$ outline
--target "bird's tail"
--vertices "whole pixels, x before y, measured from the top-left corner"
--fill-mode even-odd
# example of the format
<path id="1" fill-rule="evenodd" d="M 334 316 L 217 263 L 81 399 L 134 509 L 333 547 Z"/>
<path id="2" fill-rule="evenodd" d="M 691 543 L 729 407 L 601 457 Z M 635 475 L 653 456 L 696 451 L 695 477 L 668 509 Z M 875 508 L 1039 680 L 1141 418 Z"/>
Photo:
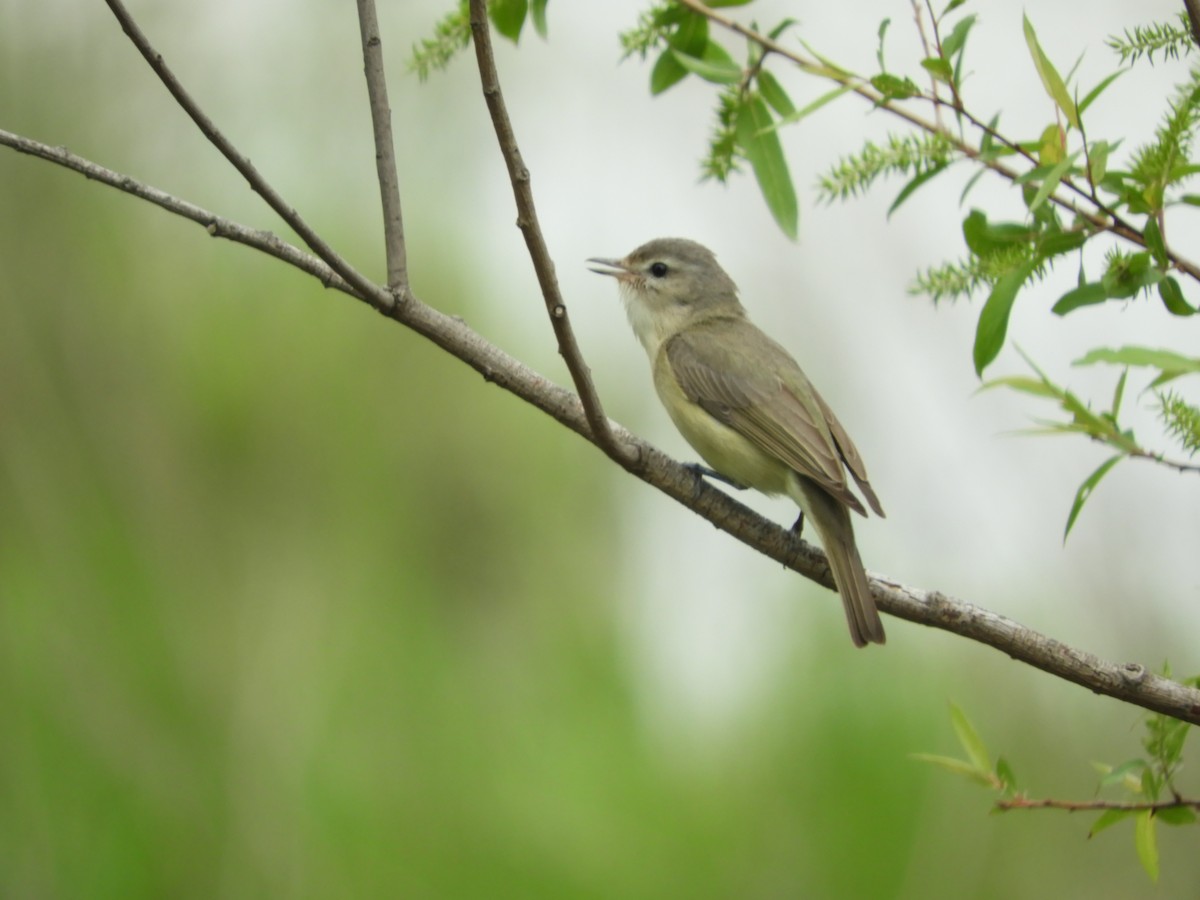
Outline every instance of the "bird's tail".
<path id="1" fill-rule="evenodd" d="M 799 497 L 795 497 L 806 514 L 806 519 L 814 525 L 828 559 L 838 591 L 842 598 L 852 640 L 858 648 L 870 643 L 885 644 L 885 633 L 855 541 L 849 509 L 815 484 L 810 482 L 797 484 Z"/>

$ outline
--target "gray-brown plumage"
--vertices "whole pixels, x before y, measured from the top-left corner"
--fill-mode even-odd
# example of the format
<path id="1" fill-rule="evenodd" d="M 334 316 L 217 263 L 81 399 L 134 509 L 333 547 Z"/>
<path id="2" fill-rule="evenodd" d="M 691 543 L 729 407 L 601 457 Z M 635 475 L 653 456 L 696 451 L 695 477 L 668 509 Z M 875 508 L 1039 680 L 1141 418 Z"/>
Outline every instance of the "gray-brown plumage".
<path id="1" fill-rule="evenodd" d="M 592 259 L 609 268 L 592 270 L 617 277 L 631 325 L 650 357 L 656 390 L 680 432 L 714 470 L 738 485 L 792 497 L 818 532 L 843 601 L 854 645 L 885 642 L 885 635 L 855 542 L 848 510 L 865 515 L 867 511 L 848 483 L 847 472 L 874 513 L 884 516 L 859 453 L 840 423 L 787 351 L 752 324 L 737 297 L 737 288 L 706 247 L 685 239 L 658 239 L 645 244 L 621 260 Z"/>

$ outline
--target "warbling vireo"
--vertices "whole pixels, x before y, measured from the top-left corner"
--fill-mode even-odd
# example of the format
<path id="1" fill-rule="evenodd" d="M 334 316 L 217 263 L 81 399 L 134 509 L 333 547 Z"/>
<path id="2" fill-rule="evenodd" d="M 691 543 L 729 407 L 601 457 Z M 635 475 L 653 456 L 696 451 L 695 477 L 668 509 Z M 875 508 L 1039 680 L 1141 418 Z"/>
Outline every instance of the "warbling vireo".
<path id="1" fill-rule="evenodd" d="M 847 484 L 847 470 L 874 513 L 884 516 L 861 457 L 842 426 L 789 353 L 750 322 L 738 298 L 736 285 L 717 263 L 713 252 L 694 241 L 670 238 L 650 241 L 621 259 L 589 259 L 603 266 L 591 271 L 616 277 L 631 325 L 650 358 L 656 392 L 682 435 L 719 476 L 739 487 L 752 487 L 768 495 L 787 494 L 801 507 L 800 525 L 805 517 L 813 523 L 826 552 L 845 609 L 853 644 L 885 643 L 884 631 L 856 545 L 848 510 L 867 515 L 862 503 Z"/>

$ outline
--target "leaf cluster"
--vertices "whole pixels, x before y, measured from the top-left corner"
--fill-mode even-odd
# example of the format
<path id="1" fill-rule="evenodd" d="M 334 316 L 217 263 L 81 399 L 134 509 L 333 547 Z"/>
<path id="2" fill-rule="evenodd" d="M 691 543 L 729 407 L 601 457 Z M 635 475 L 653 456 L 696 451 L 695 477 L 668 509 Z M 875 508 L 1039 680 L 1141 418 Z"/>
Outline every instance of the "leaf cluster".
<path id="1" fill-rule="evenodd" d="M 1143 57 L 1150 63 L 1154 64 L 1154 53 L 1161 53 L 1164 60 L 1177 58 L 1191 52 L 1194 46 L 1187 14 L 1180 13 L 1176 22 L 1153 23 L 1135 26 L 1131 29 L 1125 29 L 1121 36 L 1110 36 L 1105 44 L 1119 55 L 1121 64 L 1133 64 Z"/>
<path id="2" fill-rule="evenodd" d="M 1007 376 L 987 381 L 982 388 L 1004 387 L 1055 402 L 1067 416 L 1061 421 L 1039 420 L 1035 432 L 1043 434 L 1078 434 L 1108 446 L 1116 451 L 1086 478 L 1076 491 L 1062 536 L 1066 540 L 1085 504 L 1101 480 L 1122 460 L 1135 457 L 1163 460 L 1164 456 L 1146 449 L 1140 444 L 1131 427 L 1122 424 L 1121 417 L 1129 367 L 1144 367 L 1158 370 L 1150 385 L 1152 389 L 1182 375 L 1200 373 L 1200 358 L 1190 358 L 1170 351 L 1128 346 L 1123 348 L 1094 350 L 1075 361 L 1074 365 L 1114 364 L 1122 367 L 1108 409 L 1095 410 L 1071 391 L 1057 384 L 1030 360 L 1026 359 L 1035 376 Z M 1157 392 L 1159 420 L 1190 457 L 1200 446 L 1200 410 L 1188 404 L 1177 393 Z"/>
<path id="3" fill-rule="evenodd" d="M 1001 812 L 1017 809 L 1062 809 L 1071 811 L 1094 810 L 1100 813 L 1089 830 L 1090 837 L 1126 819 L 1133 819 L 1135 851 L 1150 880 L 1157 880 L 1159 871 L 1156 826 L 1158 822 L 1173 826 L 1195 824 L 1200 800 L 1185 799 L 1176 787 L 1175 779 L 1183 764 L 1183 750 L 1192 725 L 1161 713 L 1146 716 L 1142 741 L 1143 755 L 1114 766 L 1098 763 L 1094 765 L 1100 775 L 1097 793 L 1115 787 L 1123 788 L 1124 795 L 1121 799 L 1078 802 L 1050 799 L 1032 800 L 1018 787 L 1012 767 L 1001 757 L 993 758 L 978 732 L 958 706 L 950 705 L 951 721 L 964 757 L 922 753 L 911 754 L 913 759 L 929 763 L 991 790 L 996 796 L 994 811 Z M 1200 686 L 1200 676 L 1182 681 L 1189 686 Z M 1164 676 L 1170 677 L 1169 667 L 1164 666 Z"/>
<path id="4" fill-rule="evenodd" d="M 471 33 L 467 0 L 458 0 L 454 8 L 435 24 L 433 36 L 422 39 L 413 46 L 408 66 L 424 82 L 434 71 L 442 71 L 470 43 Z M 526 22 L 531 19 L 538 35 L 544 39 L 548 34 L 546 14 L 548 0 L 490 0 L 488 7 L 489 18 L 496 31 L 516 44 Z"/>

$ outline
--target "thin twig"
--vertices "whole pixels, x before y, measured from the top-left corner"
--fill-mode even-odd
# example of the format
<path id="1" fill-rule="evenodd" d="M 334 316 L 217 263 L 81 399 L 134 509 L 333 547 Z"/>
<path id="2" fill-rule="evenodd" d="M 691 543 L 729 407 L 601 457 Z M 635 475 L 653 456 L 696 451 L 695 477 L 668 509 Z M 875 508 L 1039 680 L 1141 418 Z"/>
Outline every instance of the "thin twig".
<path id="1" fill-rule="evenodd" d="M 365 295 L 372 293 L 376 287 L 329 246 L 270 185 L 245 156 L 240 153 L 193 100 L 119 0 L 105 0 L 124 31 L 175 99 L 208 139 L 246 179 L 250 185 L 287 224 L 292 227 L 310 249 L 342 277 Z"/>
<path id="2" fill-rule="evenodd" d="M 1000 810 L 1029 809 L 1057 809 L 1071 812 L 1090 811 L 1105 811 L 1109 810 L 1131 812 L 1147 811 L 1160 812 L 1164 810 L 1186 808 L 1200 810 L 1200 800 L 1191 800 L 1180 797 L 1165 801 L 1123 802 L 1098 799 L 1089 801 L 1068 801 L 1049 798 L 1039 799 L 1030 799 L 1019 796 L 997 800 L 994 806 Z"/>
<path id="3" fill-rule="evenodd" d="M 376 166 L 382 204 L 388 285 L 403 303 L 409 288 L 404 231 L 398 181 L 398 176 L 391 125 L 391 115 L 384 69 L 382 46 L 374 0 L 357 0 L 365 72 L 376 153 Z"/>
<path id="4" fill-rule="evenodd" d="M 517 223 L 524 237 L 558 344 L 599 447 L 622 466 L 629 468 L 638 464 L 638 456 L 632 449 L 616 439 L 610 428 L 588 368 L 574 335 L 556 278 L 552 261 L 538 222 L 528 169 L 524 164 L 501 90 L 492 47 L 485 0 L 470 0 L 470 22 L 483 92 L 513 189 L 518 214 Z"/>
<path id="5" fill-rule="evenodd" d="M 479 372 L 485 379 L 516 395 L 599 447 L 599 439 L 577 395 L 551 382 L 484 339 L 458 319 L 431 308 L 413 296 L 404 304 L 391 303 L 391 294 L 377 285 L 365 296 L 322 262 L 270 234 L 235 224 L 170 195 L 57 148 L 0 130 L 0 144 L 67 168 L 204 225 L 211 235 L 232 239 L 269 254 L 316 277 L 323 284 L 365 301 L 423 336 Z M 1012 658 L 1098 693 L 1194 724 L 1200 724 L 1200 691 L 1149 672 L 1141 663 L 1114 664 L 1061 643 L 1005 617 L 937 592 L 906 586 L 879 576 L 869 577 L 880 609 L 908 621 L 949 631 L 1000 650 Z M 753 549 L 809 579 L 833 589 L 834 584 L 825 554 L 777 524 L 769 521 L 619 425 L 607 423 L 616 442 L 631 447 L 640 460 L 634 474 Z"/>

